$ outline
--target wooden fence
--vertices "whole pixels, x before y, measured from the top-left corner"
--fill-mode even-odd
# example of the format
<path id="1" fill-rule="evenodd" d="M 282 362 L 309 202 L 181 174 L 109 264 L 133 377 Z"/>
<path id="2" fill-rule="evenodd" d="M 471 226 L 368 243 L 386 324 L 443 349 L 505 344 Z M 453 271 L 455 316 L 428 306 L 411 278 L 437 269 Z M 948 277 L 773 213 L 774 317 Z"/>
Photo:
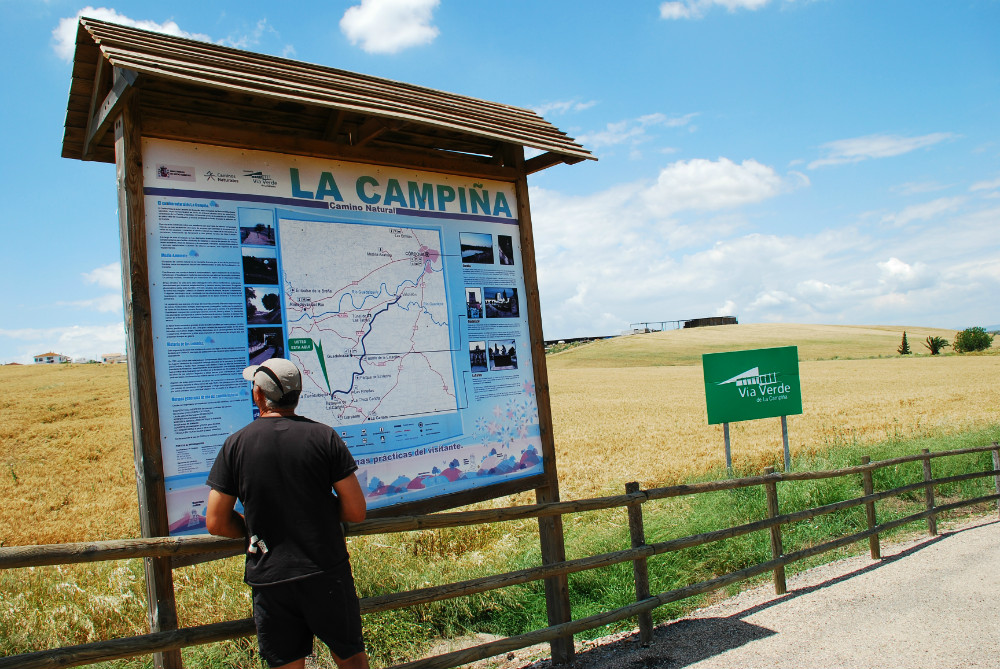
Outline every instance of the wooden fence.
<path id="1" fill-rule="evenodd" d="M 995 442 L 990 446 L 920 454 L 871 463 L 866 456 L 859 466 L 827 471 L 775 473 L 771 467 L 761 476 L 640 490 L 638 484 L 628 484 L 625 495 L 496 509 L 376 519 L 348 526 L 348 535 L 365 535 L 457 527 L 627 507 L 632 546 L 624 550 L 455 583 L 365 598 L 360 602 L 363 614 L 407 607 L 632 561 L 637 595 L 635 603 L 607 612 L 453 652 L 399 665 L 395 669 L 424 669 L 452 667 L 636 617 L 642 642 L 649 642 L 652 632 L 651 611 L 659 606 L 718 589 L 772 571 L 776 594 L 785 593 L 785 565 L 867 539 L 872 559 L 880 558 L 879 534 L 902 525 L 926 519 L 929 534 L 937 534 L 936 520 L 939 513 L 997 500 L 1000 513 L 1000 446 Z M 203 555 L 230 555 L 243 550 L 243 541 L 208 537 L 179 537 L 0 548 L 0 569 L 139 558 L 170 557 L 176 562 L 190 562 Z M 763 486 L 766 502 L 763 518 L 754 522 L 647 545 L 645 538 L 642 505 L 658 499 Z M 102 661 L 149 654 L 254 635 L 253 619 L 245 619 L 97 642 L 0 658 L 0 668 L 17 667 L 24 669 L 77 666 Z M 766 530 L 770 535 L 771 559 L 722 576 L 651 596 L 647 562 L 650 557 Z M 860 506 L 866 509 L 867 530 L 786 554 L 782 546 L 781 526 Z M 780 514 L 777 483 L 860 475 L 864 496 L 790 513 Z M 933 479 L 933 459 L 992 451 L 992 469 Z M 992 476 L 996 493 L 941 505 L 935 503 L 935 486 Z M 922 489 L 926 500 L 925 511 L 878 524 L 875 503 L 881 500 Z M 918 461 L 923 463 L 923 476 L 917 482 L 875 493 L 872 472 L 882 468 Z"/>

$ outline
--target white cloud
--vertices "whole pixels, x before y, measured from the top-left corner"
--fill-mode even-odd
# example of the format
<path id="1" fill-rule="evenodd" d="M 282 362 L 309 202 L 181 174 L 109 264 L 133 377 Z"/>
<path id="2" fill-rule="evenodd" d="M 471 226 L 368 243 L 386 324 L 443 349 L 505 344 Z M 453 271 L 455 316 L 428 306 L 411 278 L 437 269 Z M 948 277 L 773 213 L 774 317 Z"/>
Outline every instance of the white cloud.
<path id="1" fill-rule="evenodd" d="M 935 278 L 933 273 L 926 264 L 919 262 L 912 264 L 907 263 L 895 257 L 891 257 L 888 261 L 878 262 L 877 266 L 881 272 L 881 282 L 892 287 L 894 292 L 901 290 L 912 290 L 918 288 L 926 287 L 934 282 Z"/>
<path id="2" fill-rule="evenodd" d="M 673 320 L 714 315 L 735 315 L 743 322 L 866 323 L 900 323 L 945 327 L 976 321 L 997 323 L 1000 313 L 988 296 L 1000 292 L 1000 249 L 990 242 L 1000 218 L 1000 207 L 983 207 L 990 201 L 966 197 L 936 201 L 900 211 L 893 220 L 933 220 L 914 235 L 910 227 L 878 226 L 862 215 L 819 232 L 777 223 L 778 235 L 751 226 L 773 226 L 750 209 L 806 183 L 794 173 L 778 174 L 770 165 L 722 159 L 674 162 L 662 169 L 662 178 L 632 182 L 577 197 L 535 187 L 531 192 L 539 282 L 546 338 L 586 336 L 624 332 L 632 322 Z M 767 210 L 780 211 L 777 204 Z"/>
<path id="3" fill-rule="evenodd" d="M 766 310 L 773 307 L 791 305 L 798 301 L 786 292 L 778 290 L 768 290 L 758 294 L 748 308 L 752 310 Z"/>
<path id="4" fill-rule="evenodd" d="M 181 30 L 177 23 L 171 20 L 161 23 L 149 20 L 138 20 L 130 18 L 110 8 L 87 6 L 77 12 L 75 16 L 60 19 L 58 25 L 52 32 L 54 51 L 59 57 L 67 62 L 71 61 L 74 54 L 78 20 L 82 16 L 96 19 L 145 30 L 205 41 L 212 41 L 207 35 L 196 33 L 191 33 Z"/>
<path id="5" fill-rule="evenodd" d="M 87 282 L 96 284 L 104 288 L 116 289 L 120 289 L 122 284 L 121 266 L 120 262 L 115 262 L 97 268 L 89 272 L 81 274 Z"/>
<path id="6" fill-rule="evenodd" d="M 660 4 L 660 18 L 671 20 L 686 19 L 700 19 L 710 10 L 715 7 L 722 7 L 731 13 L 740 10 L 754 11 L 762 8 L 769 4 L 772 0 L 671 0 Z M 794 0 L 785 0 L 789 2 Z"/>
<path id="7" fill-rule="evenodd" d="M 775 196 L 789 189 L 791 185 L 770 167 L 753 160 L 745 160 L 738 165 L 725 157 L 715 161 L 700 159 L 676 162 L 661 170 L 655 185 L 644 193 L 645 201 L 653 208 L 667 213 L 686 210 L 712 211 L 756 203 Z"/>
<path id="8" fill-rule="evenodd" d="M 729 239 L 746 224 L 741 208 L 776 196 L 797 186 L 799 180 L 782 178 L 771 168 L 751 160 L 738 164 L 724 158 L 717 161 L 682 161 L 666 166 L 657 180 L 627 183 L 582 197 L 568 197 L 550 190 L 532 188 L 531 195 L 540 286 L 547 337 L 618 333 L 634 321 L 691 318 L 721 313 L 732 316 L 752 300 L 732 297 L 764 264 L 773 269 L 781 268 L 788 259 L 799 257 L 786 240 L 763 235 L 746 235 L 731 243 L 715 243 L 720 239 Z"/>
<path id="9" fill-rule="evenodd" d="M 595 106 L 597 101 L 591 101 L 583 102 L 576 100 L 560 101 L 546 103 L 533 108 L 534 111 L 541 116 L 552 115 L 558 115 L 587 110 Z"/>
<path id="10" fill-rule="evenodd" d="M 985 190 L 990 191 L 1000 189 L 1000 178 L 988 181 L 982 181 L 974 183 L 969 189 L 970 192 L 980 191 Z"/>
<path id="11" fill-rule="evenodd" d="M 895 135 L 874 135 L 838 140 L 822 145 L 826 152 L 827 156 L 809 163 L 809 169 L 830 165 L 836 165 L 861 162 L 870 159 L 892 157 L 901 155 L 942 142 L 956 136 L 951 133 L 932 133 L 926 135 L 911 137 L 906 137 Z"/>
<path id="12" fill-rule="evenodd" d="M 933 219 L 944 213 L 956 210 L 964 203 L 964 198 L 954 197 L 952 198 L 940 198 L 929 202 L 907 207 L 898 213 L 883 216 L 882 223 L 888 223 L 898 227 L 902 227 L 916 221 L 925 221 Z"/>
<path id="13" fill-rule="evenodd" d="M 736 303 L 731 300 L 726 300 L 724 304 L 717 309 L 716 310 L 714 316 L 731 316 L 735 314 L 737 307 Z"/>
<path id="14" fill-rule="evenodd" d="M 73 325 L 63 327 L 39 328 L 0 329 L 0 342 L 5 350 L 17 350 L 15 354 L 5 362 L 15 361 L 25 363 L 31 362 L 34 355 L 50 351 L 66 355 L 73 359 L 81 358 L 98 359 L 102 353 L 125 353 L 125 339 L 124 324 L 119 322 L 110 324 L 89 326 Z M 14 342 L 7 345 L 5 339 Z"/>
<path id="15" fill-rule="evenodd" d="M 439 4 L 439 0 L 362 0 L 360 5 L 352 6 L 346 10 L 340 22 L 341 31 L 353 45 L 359 45 L 365 52 L 392 54 L 411 47 L 429 44 L 440 34 L 438 28 L 431 24 L 433 13 Z"/>
<path id="16" fill-rule="evenodd" d="M 603 130 L 582 134 L 576 140 L 582 145 L 590 149 L 615 146 L 628 143 L 633 148 L 644 142 L 649 140 L 648 130 L 657 126 L 672 128 L 687 126 L 699 114 L 691 113 L 680 116 L 670 116 L 660 113 L 656 113 L 607 124 Z"/>
<path id="17" fill-rule="evenodd" d="M 102 266 L 81 274 L 86 283 L 94 284 L 101 288 L 115 291 L 95 297 L 77 300 L 56 302 L 55 305 L 61 307 L 70 307 L 84 309 L 101 313 L 121 313 L 123 308 L 122 293 L 121 265 L 119 261 Z"/>
<path id="18" fill-rule="evenodd" d="M 892 188 L 892 192 L 897 192 L 903 195 L 916 195 L 935 192 L 947 189 L 950 186 L 934 182 L 908 182 Z"/>
<path id="19" fill-rule="evenodd" d="M 259 45 L 263 36 L 268 33 L 277 35 L 277 31 L 269 25 L 266 19 L 260 19 L 249 33 L 238 35 L 232 35 L 220 41 L 220 43 L 231 47 L 245 50 Z"/>
<path id="20" fill-rule="evenodd" d="M 60 307 L 71 307 L 95 311 L 101 313 L 110 313 L 121 312 L 123 308 L 122 296 L 120 294 L 110 294 L 88 299 L 72 301 L 61 301 L 54 303 Z"/>

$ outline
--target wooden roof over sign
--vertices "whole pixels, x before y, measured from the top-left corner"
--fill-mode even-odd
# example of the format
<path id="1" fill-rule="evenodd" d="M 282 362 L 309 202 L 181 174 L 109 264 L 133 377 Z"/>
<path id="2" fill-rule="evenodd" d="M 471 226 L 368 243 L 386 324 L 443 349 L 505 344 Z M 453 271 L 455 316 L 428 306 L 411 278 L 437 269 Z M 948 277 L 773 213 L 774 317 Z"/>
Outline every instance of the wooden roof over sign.
<path id="1" fill-rule="evenodd" d="M 113 132 L 108 132 L 123 102 L 137 93 L 143 120 L 142 135 L 355 159 L 373 155 L 390 156 L 388 161 L 434 168 L 436 163 L 480 165 L 476 170 L 509 167 L 509 146 L 530 147 L 544 152 L 523 163 L 528 173 L 560 163 L 574 163 L 595 157 L 586 149 L 531 110 L 331 68 L 128 27 L 83 17 L 79 23 L 62 152 L 63 157 L 114 163 Z"/>

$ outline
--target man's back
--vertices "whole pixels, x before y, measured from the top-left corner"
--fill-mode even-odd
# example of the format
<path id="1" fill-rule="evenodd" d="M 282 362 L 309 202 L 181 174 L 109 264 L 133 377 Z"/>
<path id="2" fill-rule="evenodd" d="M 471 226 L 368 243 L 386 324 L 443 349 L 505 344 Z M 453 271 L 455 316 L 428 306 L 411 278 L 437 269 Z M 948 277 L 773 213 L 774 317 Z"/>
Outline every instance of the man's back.
<path id="1" fill-rule="evenodd" d="M 340 524 L 339 502 L 332 490 L 334 484 L 352 473 L 357 468 L 347 448 L 331 428 L 299 416 L 276 416 L 258 419 L 228 438 L 209 477 L 211 487 L 239 498 L 244 506 L 248 534 L 264 542 L 261 548 L 247 557 L 246 580 L 250 585 L 264 585 L 293 580 L 342 566 L 348 559 Z"/>

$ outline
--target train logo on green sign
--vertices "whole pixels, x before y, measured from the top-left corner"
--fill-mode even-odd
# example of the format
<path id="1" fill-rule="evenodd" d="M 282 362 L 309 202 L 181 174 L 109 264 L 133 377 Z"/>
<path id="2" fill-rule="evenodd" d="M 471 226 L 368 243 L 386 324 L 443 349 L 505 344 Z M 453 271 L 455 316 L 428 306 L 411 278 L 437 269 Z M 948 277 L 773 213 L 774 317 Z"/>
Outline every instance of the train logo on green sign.
<path id="1" fill-rule="evenodd" d="M 778 380 L 777 372 L 761 374 L 758 367 L 754 367 L 725 381 L 720 382 L 716 385 L 735 384 L 741 398 L 756 398 L 756 402 L 767 401 L 771 398 L 778 399 L 787 399 L 787 393 L 791 392 L 791 387 L 786 383 Z"/>

